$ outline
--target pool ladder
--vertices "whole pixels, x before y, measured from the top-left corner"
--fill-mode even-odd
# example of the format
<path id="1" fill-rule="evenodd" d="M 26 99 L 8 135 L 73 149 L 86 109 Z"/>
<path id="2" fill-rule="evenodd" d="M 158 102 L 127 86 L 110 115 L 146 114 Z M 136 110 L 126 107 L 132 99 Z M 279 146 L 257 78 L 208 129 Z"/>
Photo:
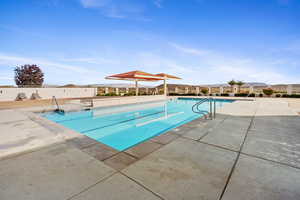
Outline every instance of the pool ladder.
<path id="1" fill-rule="evenodd" d="M 52 104 L 53 102 L 54 101 L 56 105 L 56 109 L 53 111 L 58 113 L 60 114 L 64 114 L 66 112 L 64 110 L 60 108 L 57 100 L 55 96 L 53 96 L 52 99 Z"/>
<path id="2" fill-rule="evenodd" d="M 216 118 L 216 101 L 215 99 L 210 97 L 211 98 L 206 98 L 202 99 L 198 102 L 193 105 L 192 107 L 192 111 L 195 113 L 199 114 L 203 114 L 206 119 L 207 119 L 208 116 L 211 120 L 212 120 Z M 203 110 L 200 109 L 199 106 L 204 103 L 207 102 L 209 103 L 209 111 Z"/>

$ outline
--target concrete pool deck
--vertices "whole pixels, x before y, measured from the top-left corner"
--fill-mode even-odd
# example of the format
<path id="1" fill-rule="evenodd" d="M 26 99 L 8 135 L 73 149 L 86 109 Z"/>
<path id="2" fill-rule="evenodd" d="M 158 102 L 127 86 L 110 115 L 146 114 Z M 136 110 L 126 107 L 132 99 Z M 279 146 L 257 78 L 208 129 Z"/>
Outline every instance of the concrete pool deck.
<path id="1" fill-rule="evenodd" d="M 146 199 L 182 200 L 207 199 L 243 200 L 258 199 L 272 200 L 277 199 L 300 199 L 300 129 L 299 100 L 258 98 L 254 101 L 237 101 L 218 110 L 218 116 L 214 121 L 198 119 L 123 152 L 118 152 L 106 146 L 83 137 L 79 134 L 24 110 L 0 110 L 0 200 L 34 200 L 38 199 L 87 200 L 103 199 L 107 200 Z"/>

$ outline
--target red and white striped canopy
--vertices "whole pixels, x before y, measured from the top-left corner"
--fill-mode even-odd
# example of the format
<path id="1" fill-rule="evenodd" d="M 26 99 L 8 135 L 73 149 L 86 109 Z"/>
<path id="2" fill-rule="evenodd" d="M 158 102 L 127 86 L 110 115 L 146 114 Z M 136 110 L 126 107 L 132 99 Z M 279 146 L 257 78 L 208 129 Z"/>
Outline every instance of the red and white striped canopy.
<path id="1" fill-rule="evenodd" d="M 141 81 L 157 81 L 164 80 L 164 77 L 157 75 L 152 74 L 141 71 L 131 71 L 129 72 L 107 76 L 106 79 L 117 80 L 124 80 Z"/>
<path id="2" fill-rule="evenodd" d="M 160 74 L 154 74 L 157 76 L 163 77 L 167 79 L 174 79 L 181 80 L 181 78 L 171 75 L 163 73 L 158 73 Z"/>

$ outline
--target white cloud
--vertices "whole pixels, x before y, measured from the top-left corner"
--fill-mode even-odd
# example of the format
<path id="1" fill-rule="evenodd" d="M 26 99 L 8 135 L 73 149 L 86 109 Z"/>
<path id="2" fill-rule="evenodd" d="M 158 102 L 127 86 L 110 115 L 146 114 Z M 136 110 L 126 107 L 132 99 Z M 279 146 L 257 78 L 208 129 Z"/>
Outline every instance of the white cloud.
<path id="1" fill-rule="evenodd" d="M 81 58 L 65 58 L 61 59 L 62 61 L 69 62 L 78 62 L 82 63 L 95 64 L 99 65 L 104 64 L 120 64 L 120 62 L 119 61 L 115 59 L 115 60 L 103 58 L 96 57 L 98 58 L 90 57 L 83 57 Z"/>
<path id="2" fill-rule="evenodd" d="M 36 31 L 29 31 L 23 28 L 17 27 L 19 26 L 8 25 L 0 24 L 0 30 L 2 29 L 6 31 L 13 32 L 19 34 L 37 38 L 48 40 L 53 38 L 51 37 L 49 37 L 49 35 L 42 34 L 38 33 L 38 31 L 34 30 Z"/>
<path id="3" fill-rule="evenodd" d="M 85 8 L 88 8 L 99 9 L 104 16 L 112 18 L 116 18 L 120 19 L 125 18 L 132 18 L 141 20 L 146 21 L 144 17 L 140 15 L 144 12 L 144 7 L 141 2 L 142 1 L 134 0 L 128 1 L 108 0 L 80 0 L 81 5 Z"/>
<path id="4" fill-rule="evenodd" d="M 293 41 L 293 43 L 292 43 L 286 47 L 280 50 L 286 51 L 290 53 L 296 54 L 300 54 L 300 40 L 295 40 L 297 41 Z"/>
<path id="5" fill-rule="evenodd" d="M 244 58 L 228 56 L 215 51 L 199 49 L 184 47 L 178 44 L 170 43 L 171 46 L 177 51 L 195 56 L 195 65 L 202 66 L 198 68 L 205 68 L 207 72 L 203 75 L 209 77 L 214 81 L 212 82 L 220 81 L 224 82 L 232 78 L 250 82 L 257 81 L 257 82 L 276 83 L 287 83 L 298 82 L 297 78 L 289 74 L 284 73 L 278 70 L 278 67 L 276 63 L 262 61 L 249 58 Z"/>
<path id="6" fill-rule="evenodd" d="M 154 72 L 152 73 L 167 72 L 175 72 L 179 73 L 188 72 L 193 72 L 193 70 L 181 64 L 179 64 L 174 60 L 169 58 L 163 57 L 159 55 L 153 53 L 147 52 L 142 52 L 144 53 L 139 53 L 137 59 L 138 64 L 142 66 L 152 70 Z"/>
<path id="7" fill-rule="evenodd" d="M 173 47 L 177 50 L 184 53 L 188 54 L 197 55 L 199 56 L 204 55 L 210 53 L 210 51 L 205 50 L 201 50 L 197 49 L 184 47 L 175 43 L 169 43 L 169 45 Z"/>
<path id="8" fill-rule="evenodd" d="M 5 70 L 0 70 L 0 76 L 1 84 L 13 84 L 13 77 L 14 75 L 13 70 L 15 66 L 19 66 L 25 64 L 36 64 L 41 67 L 45 74 L 45 82 L 49 84 L 65 84 L 69 83 L 80 84 L 88 84 L 97 83 L 102 80 L 105 75 L 102 70 L 98 70 L 98 68 L 86 67 L 86 63 L 81 66 L 69 64 L 64 63 L 55 61 L 51 61 L 47 59 L 36 58 L 32 58 L 20 56 L 4 54 L 5 53 L 0 53 L 0 68 L 8 66 L 10 68 L 4 68 L 7 73 L 3 71 Z"/>
<path id="9" fill-rule="evenodd" d="M 5 71 L 0 71 L 0 84 L 9 84 L 14 82 L 14 73 L 12 70 L 11 72 Z"/>
<path id="10" fill-rule="evenodd" d="M 277 0 L 278 4 L 282 5 L 286 5 L 290 4 L 291 0 Z"/>
<path id="11" fill-rule="evenodd" d="M 162 4 L 163 0 L 154 0 L 153 2 L 156 7 L 161 8 L 162 8 Z"/>
<path id="12" fill-rule="evenodd" d="M 214 68 L 215 73 L 217 73 L 221 74 L 225 77 L 231 77 L 237 79 L 245 80 L 251 82 L 257 82 L 276 83 L 284 83 L 292 80 L 286 80 L 289 78 L 282 74 L 275 71 L 269 69 L 257 68 L 253 68 L 241 66 L 228 66 L 223 65 Z"/>
<path id="13" fill-rule="evenodd" d="M 70 65 L 54 62 L 49 61 L 44 59 L 39 59 L 22 57 L 18 56 L 13 56 L 0 53 L 0 64 L 5 65 L 10 65 L 17 66 L 25 64 L 35 64 L 47 67 L 60 68 L 58 69 L 68 70 L 73 72 L 82 73 L 89 73 L 92 71 L 81 67 Z"/>
<path id="14" fill-rule="evenodd" d="M 13 80 L 13 78 L 8 76 L 0 76 L 0 80 Z"/>
<path id="15" fill-rule="evenodd" d="M 111 2 L 113 0 L 80 0 L 81 3 L 83 7 L 88 8 L 102 7 L 105 6 Z"/>
<path id="16" fill-rule="evenodd" d="M 195 70 L 192 68 L 185 65 L 187 64 L 183 64 L 179 61 L 170 57 L 162 56 L 161 54 L 150 52 L 142 52 L 135 55 L 135 63 L 139 66 L 137 69 L 152 73 L 165 73 L 174 75 L 183 78 L 183 81 L 174 80 L 170 80 L 169 82 L 178 83 L 196 83 L 197 79 L 194 75 L 200 72 L 198 71 L 200 70 Z M 156 82 L 152 84 L 155 85 L 162 83 L 160 82 Z"/>

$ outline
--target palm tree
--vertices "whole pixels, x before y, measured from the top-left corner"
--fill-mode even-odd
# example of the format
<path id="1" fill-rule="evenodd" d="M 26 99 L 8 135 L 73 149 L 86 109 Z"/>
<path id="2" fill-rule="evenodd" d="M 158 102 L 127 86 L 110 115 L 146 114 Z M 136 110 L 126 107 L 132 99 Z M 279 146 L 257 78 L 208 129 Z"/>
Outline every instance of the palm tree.
<path id="1" fill-rule="evenodd" d="M 240 93 L 241 85 L 242 87 L 245 83 L 243 81 L 240 81 L 236 82 L 236 85 L 238 85 L 238 93 Z"/>
<path id="2" fill-rule="evenodd" d="M 236 80 L 235 82 L 233 78 L 232 80 L 227 83 L 231 86 L 231 90 L 233 93 L 233 86 L 236 85 Z"/>

